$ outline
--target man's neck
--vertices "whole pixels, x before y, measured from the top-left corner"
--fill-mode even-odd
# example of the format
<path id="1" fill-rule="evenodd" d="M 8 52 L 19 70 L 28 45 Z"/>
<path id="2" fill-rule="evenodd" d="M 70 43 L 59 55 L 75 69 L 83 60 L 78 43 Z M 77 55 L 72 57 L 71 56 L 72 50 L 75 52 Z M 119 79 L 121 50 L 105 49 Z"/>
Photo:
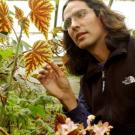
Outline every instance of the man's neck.
<path id="1" fill-rule="evenodd" d="M 110 51 L 108 50 L 100 50 L 96 52 L 92 55 L 100 62 L 98 63 L 104 63 L 107 59 L 110 53 Z"/>
<path id="2" fill-rule="evenodd" d="M 99 60 L 99 63 L 104 63 L 107 59 L 110 53 L 110 51 L 107 47 L 106 44 L 102 44 L 102 45 L 97 46 L 94 48 L 92 48 L 88 50 L 91 54 L 92 55 L 97 59 L 98 62 Z"/>

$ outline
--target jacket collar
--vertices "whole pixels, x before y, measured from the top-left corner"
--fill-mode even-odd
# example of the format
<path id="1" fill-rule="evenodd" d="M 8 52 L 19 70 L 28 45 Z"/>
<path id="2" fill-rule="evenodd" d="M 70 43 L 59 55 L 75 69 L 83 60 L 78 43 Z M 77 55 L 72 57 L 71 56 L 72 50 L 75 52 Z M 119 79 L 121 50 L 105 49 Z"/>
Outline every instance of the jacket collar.
<path id="1" fill-rule="evenodd" d="M 116 57 L 120 55 L 127 54 L 128 50 L 129 41 L 121 41 L 120 43 L 116 43 L 113 47 L 114 47 L 113 52 L 112 50 L 108 59 L 109 60 L 114 57 Z"/>
<path id="2" fill-rule="evenodd" d="M 111 51 L 110 55 L 107 60 L 104 64 L 104 66 L 102 66 L 97 62 L 98 61 L 94 59 L 96 58 L 92 58 L 89 62 L 89 65 L 87 71 L 85 75 L 86 77 L 90 78 L 96 74 L 102 71 L 105 66 L 106 65 L 107 65 L 112 62 L 113 62 L 113 59 L 120 56 L 127 55 L 128 51 L 128 49 L 130 37 L 129 40 L 125 41 L 122 41 L 118 43 L 116 43 L 108 47 L 109 48 L 113 48 L 109 51 Z"/>

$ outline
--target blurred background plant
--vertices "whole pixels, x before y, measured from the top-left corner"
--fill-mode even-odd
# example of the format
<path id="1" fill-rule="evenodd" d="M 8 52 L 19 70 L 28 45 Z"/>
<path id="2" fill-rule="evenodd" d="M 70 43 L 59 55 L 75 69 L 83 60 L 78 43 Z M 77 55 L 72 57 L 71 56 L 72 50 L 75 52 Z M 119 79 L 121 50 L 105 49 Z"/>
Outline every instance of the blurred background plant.
<path id="1" fill-rule="evenodd" d="M 84 125 L 80 123 L 75 123 L 69 118 L 62 114 L 58 114 L 56 117 L 55 125 L 56 135 L 110 135 L 110 132 L 113 127 L 111 125 L 110 126 L 108 122 L 104 122 L 100 121 L 95 124 L 94 122 L 96 117 L 93 115 L 89 115 L 87 118 L 87 127 L 84 127 Z"/>
<path id="2" fill-rule="evenodd" d="M 61 32 L 61 28 L 55 28 L 52 31 L 52 39 L 48 40 L 48 33 L 51 17 L 51 13 L 54 9 L 53 5 L 51 4 L 50 0 L 29 0 L 28 3 L 30 10 L 29 14 L 26 17 L 23 10 L 20 7 L 14 6 L 15 12 L 10 12 L 8 5 L 5 0 L 0 0 L 0 134 L 11 135 L 43 135 L 41 134 L 51 135 L 55 134 L 54 130 L 54 123 L 55 115 L 61 112 L 61 106 L 58 100 L 50 96 L 48 96 L 45 90 L 35 78 L 35 72 L 45 63 L 52 61 L 53 54 L 58 55 L 59 53 L 59 47 L 62 47 L 62 41 L 57 39 L 57 33 Z M 39 31 L 44 35 L 44 40 L 35 41 L 33 45 L 27 43 L 26 41 L 22 40 L 22 35 L 24 32 L 28 38 L 29 36 L 29 28 L 32 23 L 36 26 Z M 13 24 L 16 19 L 20 28 L 20 33 L 16 32 L 16 29 Z M 13 32 L 15 38 L 9 36 Z"/>

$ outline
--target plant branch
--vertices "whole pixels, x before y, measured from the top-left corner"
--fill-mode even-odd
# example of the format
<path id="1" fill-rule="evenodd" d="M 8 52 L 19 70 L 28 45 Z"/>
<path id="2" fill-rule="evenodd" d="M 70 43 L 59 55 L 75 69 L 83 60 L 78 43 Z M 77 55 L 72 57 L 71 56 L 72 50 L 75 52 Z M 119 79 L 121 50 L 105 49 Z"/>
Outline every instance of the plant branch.
<path id="1" fill-rule="evenodd" d="M 18 55 L 20 44 L 22 36 L 23 26 L 21 28 L 20 36 L 19 36 L 17 45 L 15 57 L 13 65 L 13 68 L 11 74 L 11 78 L 10 79 L 12 80 L 16 67 L 17 63 Z"/>
<path id="2" fill-rule="evenodd" d="M 8 86 L 6 90 L 6 96 L 8 96 L 8 92 L 11 87 L 12 82 L 14 74 L 16 69 L 18 57 L 20 44 L 21 42 L 22 35 L 23 29 L 23 24 L 22 22 L 21 29 L 20 33 L 19 38 L 18 38 L 16 33 L 14 29 L 13 29 L 16 36 L 17 42 L 17 46 L 15 55 L 13 63 L 13 67 L 10 73 L 9 81 Z"/>
<path id="3" fill-rule="evenodd" d="M 12 29 L 15 35 L 17 41 L 19 42 L 19 39 L 16 32 L 14 28 L 12 26 Z"/>
<path id="4" fill-rule="evenodd" d="M 109 5 L 107 6 L 111 7 L 113 3 L 113 0 L 110 0 L 109 3 Z"/>
<path id="5" fill-rule="evenodd" d="M 0 127 L 0 132 L 4 134 L 2 135 L 10 135 L 5 131 L 4 130 L 4 129 Z"/>

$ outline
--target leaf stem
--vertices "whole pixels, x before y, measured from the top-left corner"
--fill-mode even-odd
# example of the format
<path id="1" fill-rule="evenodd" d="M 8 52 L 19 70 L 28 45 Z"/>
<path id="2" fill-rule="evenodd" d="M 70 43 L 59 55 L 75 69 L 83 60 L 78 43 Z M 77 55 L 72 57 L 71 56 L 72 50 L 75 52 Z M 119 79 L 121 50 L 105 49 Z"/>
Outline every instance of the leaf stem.
<path id="1" fill-rule="evenodd" d="M 23 24 L 22 22 L 21 27 L 19 38 L 17 35 L 15 30 L 13 29 L 15 28 L 12 28 L 16 37 L 17 43 L 16 52 L 14 57 L 13 66 L 13 67 L 10 73 L 8 87 L 6 89 L 6 93 L 5 93 L 7 97 L 8 95 L 8 91 L 10 90 L 13 78 L 15 71 L 16 71 L 18 58 L 19 53 L 19 49 L 21 41 L 23 29 Z"/>

